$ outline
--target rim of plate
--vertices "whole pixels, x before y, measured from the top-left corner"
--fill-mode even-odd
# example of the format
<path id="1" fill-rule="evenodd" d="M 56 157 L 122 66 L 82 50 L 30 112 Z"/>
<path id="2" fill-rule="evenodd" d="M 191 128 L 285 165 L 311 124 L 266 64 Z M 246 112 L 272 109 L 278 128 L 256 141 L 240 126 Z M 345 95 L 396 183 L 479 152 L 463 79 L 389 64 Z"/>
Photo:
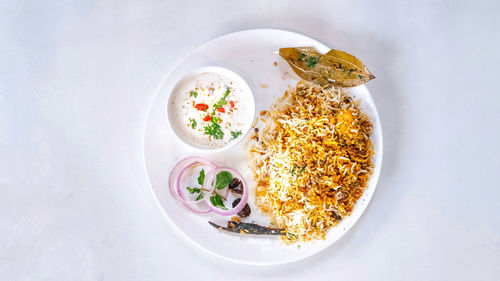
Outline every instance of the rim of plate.
<path id="1" fill-rule="evenodd" d="M 149 121 L 152 108 L 157 97 L 165 82 L 178 66 L 197 50 L 201 49 L 215 41 L 223 37 L 230 36 L 239 33 L 254 32 L 258 31 L 265 32 L 283 32 L 306 37 L 325 47 L 327 46 L 322 42 L 301 33 L 284 29 L 272 28 L 255 28 L 253 29 L 245 29 L 237 31 L 224 33 L 201 44 L 192 49 L 181 58 L 177 60 L 163 78 L 155 91 L 155 95 L 149 105 L 147 112 L 148 115 L 143 128 L 142 147 L 142 154 L 143 166 L 149 188 L 151 193 L 158 208 L 173 228 L 183 237 L 198 248 L 204 251 L 223 260 L 235 263 L 256 266 L 268 266 L 293 263 L 306 259 L 325 250 L 339 240 L 353 227 L 364 212 L 370 203 L 374 192 L 378 186 L 378 182 L 381 171 L 383 160 L 383 134 L 382 125 L 379 117 L 378 110 L 371 94 L 364 84 L 357 87 L 365 87 L 368 93 L 367 101 L 373 105 L 373 113 L 376 117 L 377 125 L 380 129 L 379 144 L 380 151 L 374 171 L 369 181 L 373 183 L 373 187 L 370 191 L 366 205 L 364 210 L 350 215 L 352 222 L 346 226 L 344 233 L 338 238 L 328 243 L 323 247 L 316 251 L 312 251 L 294 259 L 272 262 L 252 262 L 237 260 L 231 258 L 212 251 L 204 247 L 187 235 L 174 223 L 160 203 L 153 189 L 146 164 L 145 139 L 146 135 L 146 131 Z"/>

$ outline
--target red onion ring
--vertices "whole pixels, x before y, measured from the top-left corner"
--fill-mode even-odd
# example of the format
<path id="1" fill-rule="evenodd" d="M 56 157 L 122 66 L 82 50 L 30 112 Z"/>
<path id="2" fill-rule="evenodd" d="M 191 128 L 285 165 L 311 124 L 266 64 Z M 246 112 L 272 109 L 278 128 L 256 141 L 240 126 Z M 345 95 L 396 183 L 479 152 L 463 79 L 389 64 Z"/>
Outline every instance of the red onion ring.
<path id="1" fill-rule="evenodd" d="M 203 209 L 195 208 L 192 206 L 194 203 L 198 203 L 203 200 L 195 201 L 185 199 L 182 192 L 180 188 L 180 181 L 182 178 L 182 176 L 187 169 L 195 165 L 200 164 L 207 166 L 212 169 L 217 167 L 214 163 L 206 159 L 199 157 L 189 157 L 179 161 L 174 167 L 171 172 L 169 176 L 169 186 L 170 192 L 175 199 L 185 207 L 191 211 L 198 214 L 206 214 L 211 212 L 210 208 Z M 175 180 L 177 177 L 177 190 L 175 190 Z"/>
<path id="2" fill-rule="evenodd" d="M 204 194 L 204 199 L 209 207 L 214 213 L 225 216 L 230 216 L 236 214 L 242 210 L 245 206 L 248 200 L 249 191 L 246 183 L 242 175 L 234 169 L 226 167 L 219 167 L 212 170 L 205 176 L 205 180 L 203 186 L 206 187 L 210 187 L 208 194 Z M 214 177 L 219 173 L 225 171 L 231 173 L 235 177 L 239 178 L 241 180 L 243 188 L 243 193 L 240 202 L 233 208 L 227 210 L 223 210 L 219 208 L 214 206 L 210 201 L 210 196 L 215 189 L 215 184 L 212 185 L 211 181 L 213 181 Z"/>
<path id="3" fill-rule="evenodd" d="M 194 162 L 183 168 L 178 177 L 177 178 L 177 192 L 181 200 L 186 200 L 191 203 L 195 203 L 197 204 L 201 202 L 203 202 L 203 200 L 194 201 L 185 199 L 183 190 L 181 185 L 181 181 L 183 177 L 185 172 L 189 169 L 199 164 L 203 164 L 211 169 L 215 169 L 217 167 L 216 166 L 209 162 L 205 163 Z"/>

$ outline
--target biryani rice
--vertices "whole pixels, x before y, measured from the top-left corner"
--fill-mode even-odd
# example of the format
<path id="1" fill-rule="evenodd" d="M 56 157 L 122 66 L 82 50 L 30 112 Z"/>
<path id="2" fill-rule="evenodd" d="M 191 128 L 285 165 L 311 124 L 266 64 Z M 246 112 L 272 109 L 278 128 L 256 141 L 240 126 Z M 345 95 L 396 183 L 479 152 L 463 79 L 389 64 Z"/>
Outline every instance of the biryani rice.
<path id="1" fill-rule="evenodd" d="M 288 233 L 284 238 L 286 242 L 305 241 L 319 239 L 324 239 L 327 230 L 351 214 L 356 202 L 363 193 L 373 169 L 372 156 L 374 152 L 370 136 L 373 128 L 368 116 L 360 110 L 359 105 L 341 89 L 320 86 L 303 80 L 298 82 L 295 89 L 289 89 L 282 97 L 275 101 L 271 107 L 261 118 L 262 131 L 256 131 L 249 149 L 249 160 L 256 184 L 256 205 L 269 214 L 277 225 Z"/>

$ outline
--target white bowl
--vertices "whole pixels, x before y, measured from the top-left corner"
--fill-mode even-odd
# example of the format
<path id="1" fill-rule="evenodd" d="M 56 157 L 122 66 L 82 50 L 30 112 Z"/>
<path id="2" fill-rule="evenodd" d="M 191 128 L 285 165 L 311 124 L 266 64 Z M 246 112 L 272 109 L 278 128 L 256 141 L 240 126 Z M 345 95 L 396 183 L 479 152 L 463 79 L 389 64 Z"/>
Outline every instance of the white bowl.
<path id="1" fill-rule="evenodd" d="M 244 79 L 234 72 L 226 68 L 215 66 L 208 66 L 195 69 L 187 74 L 178 81 L 172 89 L 169 96 L 166 107 L 168 123 L 169 123 L 171 129 L 178 138 L 180 140 L 191 148 L 205 152 L 218 152 L 229 148 L 239 143 L 251 129 L 255 116 L 255 102 L 254 97 L 250 88 Z M 216 147 L 208 146 L 196 141 L 183 130 L 179 127 L 183 124 L 177 121 L 175 106 L 177 106 L 173 101 L 177 95 L 185 93 L 180 90 L 182 84 L 203 73 L 215 73 L 224 76 L 235 83 L 241 91 L 242 97 L 245 101 L 245 108 L 250 114 L 248 120 L 244 120 L 244 128 L 241 130 L 242 134 L 236 140 L 228 142 L 225 145 Z"/>

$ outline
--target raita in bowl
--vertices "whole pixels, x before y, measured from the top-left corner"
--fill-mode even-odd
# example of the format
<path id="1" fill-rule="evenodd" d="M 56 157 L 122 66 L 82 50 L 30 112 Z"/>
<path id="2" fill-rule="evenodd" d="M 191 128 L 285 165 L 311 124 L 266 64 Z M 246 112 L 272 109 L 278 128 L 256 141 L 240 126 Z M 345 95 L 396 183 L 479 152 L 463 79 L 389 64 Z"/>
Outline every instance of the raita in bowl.
<path id="1" fill-rule="evenodd" d="M 239 75 L 227 69 L 219 67 L 202 67 L 190 73 L 177 82 L 170 95 L 167 106 L 167 114 L 170 126 L 179 139 L 191 147 L 207 151 L 219 151 L 233 146 L 250 130 L 255 114 L 255 102 L 250 87 Z"/>

